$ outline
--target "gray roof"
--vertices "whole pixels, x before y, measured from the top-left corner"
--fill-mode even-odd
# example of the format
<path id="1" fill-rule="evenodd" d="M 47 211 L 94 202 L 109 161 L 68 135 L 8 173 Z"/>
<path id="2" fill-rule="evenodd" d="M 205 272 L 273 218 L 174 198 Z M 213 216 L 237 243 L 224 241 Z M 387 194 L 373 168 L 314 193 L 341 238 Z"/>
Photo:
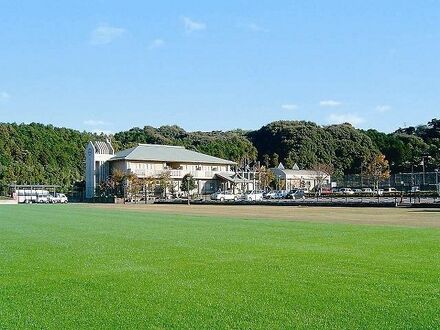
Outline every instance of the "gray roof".
<path id="1" fill-rule="evenodd" d="M 282 169 L 282 170 L 278 168 L 271 168 L 270 170 L 275 172 L 276 171 L 282 172 L 286 174 L 286 176 L 311 176 L 324 175 L 328 175 L 327 173 L 320 171 L 310 170 Z"/>
<path id="2" fill-rule="evenodd" d="M 115 156 L 110 159 L 110 161 L 121 160 L 146 161 L 175 162 L 198 163 L 212 164 L 233 165 L 237 163 L 231 161 L 211 156 L 201 153 L 186 149 L 181 146 L 155 145 L 153 144 L 140 144 L 137 146 L 129 149 L 123 150 L 115 154 Z"/>
<path id="3" fill-rule="evenodd" d="M 282 171 L 289 175 L 316 175 L 316 174 L 321 171 L 305 170 L 299 170 L 287 169 Z"/>

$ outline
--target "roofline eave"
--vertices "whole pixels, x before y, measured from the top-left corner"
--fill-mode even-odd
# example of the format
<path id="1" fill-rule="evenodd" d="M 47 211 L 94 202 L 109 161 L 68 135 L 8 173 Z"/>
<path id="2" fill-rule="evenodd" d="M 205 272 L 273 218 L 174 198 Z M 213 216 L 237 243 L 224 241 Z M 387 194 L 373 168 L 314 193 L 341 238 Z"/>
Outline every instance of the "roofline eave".
<path id="1" fill-rule="evenodd" d="M 109 161 L 116 161 L 120 160 L 133 161 L 138 161 L 143 162 L 147 161 L 158 162 L 178 162 L 196 164 L 206 164 L 225 165 L 237 165 L 237 163 L 236 162 L 228 161 L 221 162 L 211 161 L 199 161 L 179 160 L 167 160 L 147 159 L 141 159 L 122 157 L 113 157 L 108 160 Z"/>

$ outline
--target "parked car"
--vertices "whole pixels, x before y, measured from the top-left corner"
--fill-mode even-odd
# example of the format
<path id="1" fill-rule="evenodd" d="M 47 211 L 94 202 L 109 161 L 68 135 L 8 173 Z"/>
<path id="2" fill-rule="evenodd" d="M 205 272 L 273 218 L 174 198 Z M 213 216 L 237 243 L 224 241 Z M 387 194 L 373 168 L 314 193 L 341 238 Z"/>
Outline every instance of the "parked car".
<path id="1" fill-rule="evenodd" d="M 271 191 L 267 193 L 263 194 L 263 197 L 269 199 L 282 199 L 286 197 L 286 191 L 282 190 L 274 190 L 276 191 Z"/>
<path id="2" fill-rule="evenodd" d="M 259 201 L 263 200 L 263 191 L 253 190 L 254 191 L 249 191 L 245 193 L 244 198 L 247 201 Z"/>
<path id="3" fill-rule="evenodd" d="M 285 199 L 287 195 L 288 191 L 284 190 L 279 190 L 276 196 L 276 198 L 281 199 Z"/>
<path id="4" fill-rule="evenodd" d="M 354 191 L 350 188 L 340 188 L 339 190 L 339 194 L 348 195 L 353 195 L 354 193 Z"/>
<path id="5" fill-rule="evenodd" d="M 362 188 L 362 193 L 365 194 L 372 194 L 374 193 L 372 189 L 370 188 Z"/>
<path id="6" fill-rule="evenodd" d="M 271 191 L 264 192 L 263 194 L 263 198 L 267 199 L 271 199 L 274 198 L 274 197 L 276 193 L 276 191 L 275 190 L 271 190 Z"/>
<path id="7" fill-rule="evenodd" d="M 389 188 L 385 188 L 383 192 L 385 194 L 396 194 L 401 192 L 396 189 L 397 188 L 390 187 Z"/>
<path id="8" fill-rule="evenodd" d="M 68 198 L 64 195 L 66 194 L 60 193 L 56 193 L 53 195 L 48 195 L 48 202 L 51 203 L 68 203 Z"/>
<path id="9" fill-rule="evenodd" d="M 303 190 L 298 189 L 294 189 L 290 191 L 289 192 L 286 197 L 286 198 L 295 200 L 298 199 L 305 199 L 305 194 Z"/>
<path id="10" fill-rule="evenodd" d="M 322 188 L 321 191 L 321 195 L 329 195 L 333 193 L 333 189 L 329 188 L 325 187 L 327 188 Z"/>
<path id="11" fill-rule="evenodd" d="M 234 201 L 238 200 L 238 196 L 236 195 L 231 191 L 219 191 L 211 195 L 211 199 L 214 200 L 224 201 L 229 200 L 234 200 Z"/>

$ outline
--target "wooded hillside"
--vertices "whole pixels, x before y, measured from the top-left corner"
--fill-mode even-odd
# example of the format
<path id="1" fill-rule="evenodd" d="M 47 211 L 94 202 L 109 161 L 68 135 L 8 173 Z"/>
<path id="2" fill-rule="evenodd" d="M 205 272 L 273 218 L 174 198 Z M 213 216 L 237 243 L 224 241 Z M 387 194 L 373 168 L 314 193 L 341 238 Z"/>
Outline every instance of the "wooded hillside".
<path id="1" fill-rule="evenodd" d="M 135 128 L 114 134 L 111 138 L 116 150 L 120 150 L 141 143 L 148 143 L 178 145 L 215 156 L 236 161 L 241 164 L 251 164 L 257 161 L 269 166 L 274 166 L 281 162 L 288 168 L 297 163 L 300 167 L 307 168 L 319 163 L 331 164 L 335 170 L 335 175 L 352 174 L 359 173 L 362 165 L 378 153 L 384 154 L 394 172 L 410 171 L 412 167 L 419 171 L 423 160 L 428 171 L 440 167 L 440 120 L 434 119 L 427 124 L 415 127 L 402 128 L 391 134 L 370 130 L 365 131 L 354 128 L 349 124 L 321 126 L 311 122 L 299 121 L 281 121 L 273 122 L 255 131 L 241 131 L 188 132 L 177 126 L 171 126 Z M 67 189 L 76 181 L 83 181 L 84 169 L 84 148 L 90 139 L 104 140 L 106 136 L 34 123 L 28 124 L 16 124 L 0 123 L 0 185 L 4 187 L 14 181 L 18 184 L 33 183 L 58 184 Z"/>

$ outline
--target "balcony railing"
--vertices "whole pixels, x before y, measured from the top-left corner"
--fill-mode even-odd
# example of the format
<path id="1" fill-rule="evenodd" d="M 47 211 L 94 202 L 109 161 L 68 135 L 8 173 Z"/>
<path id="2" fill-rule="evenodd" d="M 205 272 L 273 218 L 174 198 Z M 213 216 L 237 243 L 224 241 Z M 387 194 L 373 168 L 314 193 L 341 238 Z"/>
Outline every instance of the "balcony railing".
<path id="1" fill-rule="evenodd" d="M 141 178 L 148 177 L 157 177 L 164 173 L 169 172 L 171 177 L 175 179 L 183 178 L 185 175 L 190 174 L 195 178 L 202 179 L 210 179 L 214 177 L 216 173 L 226 173 L 223 171 L 209 171 L 197 170 L 193 171 L 187 170 L 166 170 L 168 169 L 161 170 L 139 169 L 128 169 L 134 174 Z M 230 171 L 228 173 L 232 175 L 234 173 Z"/>

